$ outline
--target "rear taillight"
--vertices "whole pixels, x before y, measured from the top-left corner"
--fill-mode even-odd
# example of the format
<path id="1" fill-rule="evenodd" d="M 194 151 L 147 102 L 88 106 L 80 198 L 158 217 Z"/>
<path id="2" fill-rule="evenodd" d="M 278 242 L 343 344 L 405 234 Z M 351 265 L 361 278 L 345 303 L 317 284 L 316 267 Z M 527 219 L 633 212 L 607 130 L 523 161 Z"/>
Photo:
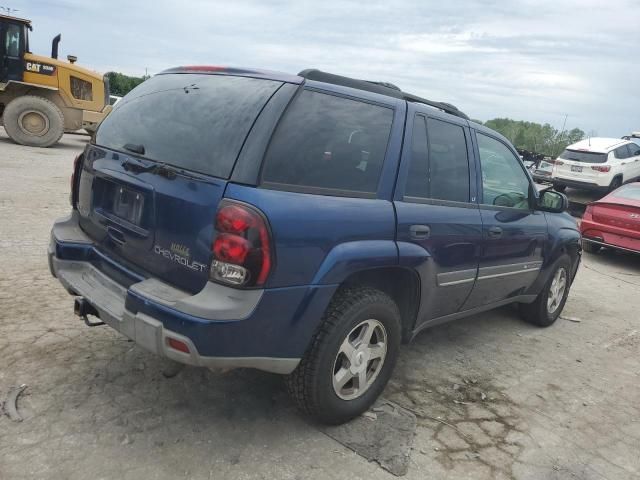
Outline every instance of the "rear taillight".
<path id="1" fill-rule="evenodd" d="M 70 195 L 69 199 L 72 207 L 75 208 L 77 203 L 77 181 L 79 177 L 79 173 L 78 170 L 81 164 L 81 159 L 82 161 L 83 154 L 79 154 L 74 160 L 72 174 L 70 180 Z"/>
<path id="2" fill-rule="evenodd" d="M 584 213 L 582 217 L 583 220 L 592 220 L 593 207 L 590 203 L 589 205 L 587 205 Z"/>
<path id="3" fill-rule="evenodd" d="M 605 173 L 610 171 L 611 170 L 611 166 L 609 165 L 604 165 L 602 166 L 591 166 L 591 169 L 596 171 Z"/>
<path id="4" fill-rule="evenodd" d="M 235 286 L 250 287 L 263 286 L 271 270 L 272 264 L 272 257 L 271 236 L 266 219 L 263 214 L 253 207 L 242 203 L 228 200 L 224 200 L 220 203 L 215 222 L 216 236 L 212 246 L 213 256 L 210 272 L 210 279 L 217 282 Z"/>

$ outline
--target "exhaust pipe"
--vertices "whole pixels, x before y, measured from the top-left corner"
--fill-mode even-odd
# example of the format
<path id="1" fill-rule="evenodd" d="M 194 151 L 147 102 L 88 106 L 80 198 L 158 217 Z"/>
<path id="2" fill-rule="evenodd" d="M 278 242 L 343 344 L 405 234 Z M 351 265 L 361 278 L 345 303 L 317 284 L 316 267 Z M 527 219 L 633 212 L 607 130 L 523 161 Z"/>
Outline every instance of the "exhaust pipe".
<path id="1" fill-rule="evenodd" d="M 87 315 L 91 315 L 100 318 L 100 315 L 96 308 L 92 305 L 83 297 L 77 297 L 74 302 L 74 312 L 77 316 L 81 317 L 86 325 L 90 327 L 104 325 L 105 323 L 101 321 L 95 322 L 90 322 Z"/>
<path id="2" fill-rule="evenodd" d="M 52 43 L 52 49 L 51 58 L 56 59 L 58 58 L 58 47 L 61 40 L 61 34 L 58 34 L 53 38 Z"/>

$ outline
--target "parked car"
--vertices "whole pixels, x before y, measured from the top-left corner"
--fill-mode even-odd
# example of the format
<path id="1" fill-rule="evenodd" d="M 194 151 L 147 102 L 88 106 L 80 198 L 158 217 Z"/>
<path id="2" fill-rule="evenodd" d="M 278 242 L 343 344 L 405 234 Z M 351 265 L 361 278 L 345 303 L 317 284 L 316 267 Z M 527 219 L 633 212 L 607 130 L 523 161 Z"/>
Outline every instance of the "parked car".
<path id="1" fill-rule="evenodd" d="M 534 181 L 538 183 L 548 183 L 552 181 L 553 161 L 549 158 L 540 161 L 538 165 L 531 170 Z"/>
<path id="2" fill-rule="evenodd" d="M 640 253 L 640 183 L 635 182 L 625 185 L 612 192 L 600 200 L 588 204 L 580 225 L 584 250 L 591 253 L 596 253 L 603 247 L 607 247 L 636 253 Z"/>
<path id="3" fill-rule="evenodd" d="M 218 368 L 249 367 L 286 375 L 289 391 L 301 409 L 324 423 L 342 423 L 365 411 L 381 393 L 394 369 L 400 346 L 428 327 L 515 302 L 526 319 L 539 326 L 550 326 L 561 312 L 580 261 L 580 236 L 574 219 L 565 212 L 568 202 L 561 192 L 535 189 L 512 145 L 500 134 L 472 122 L 454 106 L 417 97 L 390 86 L 309 70 L 293 75 L 260 71 L 197 66 L 170 69 L 143 83 L 117 103 L 73 168 L 70 216 L 54 223 L 49 250 L 50 270 L 75 298 L 75 312 L 91 325 L 88 315 L 95 316 L 152 352 L 186 364 Z"/>
<path id="4" fill-rule="evenodd" d="M 628 140 L 608 138 L 590 138 L 568 146 L 555 161 L 552 173 L 552 180 L 556 190 L 563 191 L 569 186 L 575 188 L 606 191 L 613 191 L 624 183 L 640 178 L 640 145 Z"/>
<path id="5" fill-rule="evenodd" d="M 640 145 L 640 132 L 633 132 L 629 135 L 625 136 L 622 137 L 623 140 L 629 140 L 639 145 Z"/>

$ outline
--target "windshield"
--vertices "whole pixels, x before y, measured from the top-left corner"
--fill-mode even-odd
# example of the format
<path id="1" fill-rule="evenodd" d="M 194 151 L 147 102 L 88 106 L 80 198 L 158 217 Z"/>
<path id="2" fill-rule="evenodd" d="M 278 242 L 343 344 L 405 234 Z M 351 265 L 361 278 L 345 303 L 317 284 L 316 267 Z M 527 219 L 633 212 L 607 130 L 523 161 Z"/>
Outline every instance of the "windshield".
<path id="1" fill-rule="evenodd" d="M 247 134 L 262 108 L 281 83 L 267 80 L 217 75 L 174 74 L 156 76 L 144 82 L 116 104 L 113 110 L 99 127 L 96 136 L 95 144 L 119 151 L 127 151 L 124 145 L 134 145 L 142 157 L 190 170 L 223 178 L 228 178 Z"/>
<path id="2" fill-rule="evenodd" d="M 562 153 L 559 158 L 563 159 L 576 161 L 586 163 L 605 163 L 607 159 L 607 153 L 602 153 L 583 151 L 579 151 L 566 149 Z"/>

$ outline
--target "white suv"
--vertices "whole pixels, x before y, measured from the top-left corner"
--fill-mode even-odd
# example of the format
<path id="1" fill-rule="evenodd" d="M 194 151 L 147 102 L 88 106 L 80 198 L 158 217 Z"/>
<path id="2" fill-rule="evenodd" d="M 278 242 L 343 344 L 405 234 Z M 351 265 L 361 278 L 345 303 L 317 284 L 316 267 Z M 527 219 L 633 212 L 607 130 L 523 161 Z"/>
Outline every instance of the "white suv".
<path id="1" fill-rule="evenodd" d="M 640 178 L 640 145 L 628 140 L 608 138 L 590 138 L 568 146 L 554 162 L 551 178 L 556 190 L 563 191 L 567 186 L 584 189 L 612 191 L 627 182 Z"/>

